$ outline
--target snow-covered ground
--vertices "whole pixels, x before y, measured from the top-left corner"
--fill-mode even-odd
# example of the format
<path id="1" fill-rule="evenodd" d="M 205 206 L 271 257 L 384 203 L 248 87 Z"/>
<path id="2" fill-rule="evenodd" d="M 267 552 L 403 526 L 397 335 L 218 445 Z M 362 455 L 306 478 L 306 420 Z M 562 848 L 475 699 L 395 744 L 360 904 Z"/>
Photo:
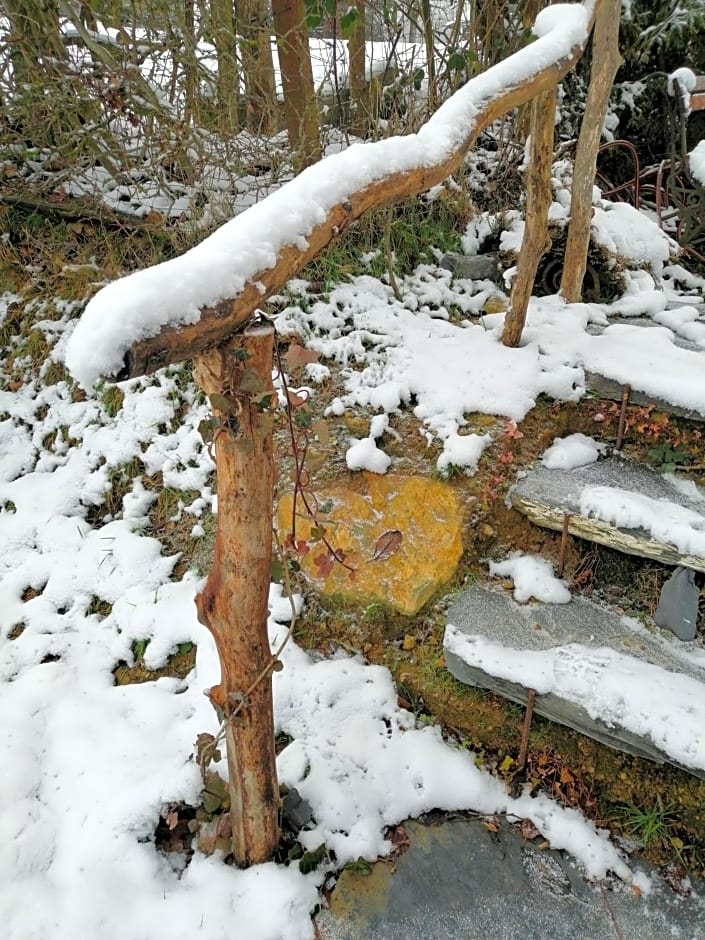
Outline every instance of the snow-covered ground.
<path id="1" fill-rule="evenodd" d="M 0 696 L 4 753 L 0 823 L 0 917 L 11 940 L 30 938 L 184 936 L 224 937 L 235 922 L 250 940 L 312 937 L 310 917 L 323 871 L 303 875 L 293 866 L 263 865 L 242 873 L 198 853 L 180 874 L 154 849 L 153 833 L 162 806 L 180 800 L 197 804 L 201 783 L 191 752 L 197 733 L 216 730 L 215 714 L 201 692 L 218 679 L 211 636 L 197 622 L 193 601 L 199 582 L 193 573 L 171 582 L 173 563 L 143 531 L 154 491 L 144 487 L 140 472 L 129 484 L 121 507 L 102 505 L 116 472 L 138 456 L 147 472 L 163 471 L 165 486 L 192 491 L 190 504 L 177 511 L 193 514 L 195 538 L 201 537 L 200 516 L 211 511 L 211 461 L 196 430 L 206 411 L 178 369 L 122 384 L 125 402 L 114 417 L 100 390 L 82 401 L 66 384 L 30 380 L 17 390 L 0 392 L 0 537 L 2 541 Z M 519 421 L 543 392 L 574 400 L 585 390 L 582 363 L 600 341 L 606 365 L 614 356 L 611 327 L 596 338 L 586 328 L 619 312 L 619 305 L 565 305 L 556 298 L 533 299 L 524 346 L 510 351 L 499 343 L 501 315 L 477 316 L 488 284 L 454 280 L 441 268 L 426 265 L 402 282 L 403 304 L 395 300 L 388 286 L 370 276 L 359 276 L 310 306 L 295 303 L 301 283 L 291 285 L 291 301 L 278 318 L 281 331 L 295 330 L 341 371 L 346 391 L 331 405 L 337 414 L 354 404 L 372 409 L 368 448 L 379 452 L 377 437 L 413 397 L 420 430 L 460 457 L 465 413 L 480 410 Z M 347 655 L 317 661 L 291 643 L 275 680 L 276 726 L 294 739 L 278 758 L 281 780 L 299 790 L 313 808 L 313 826 L 300 837 L 310 848 L 326 841 L 339 862 L 385 853 L 384 827 L 434 807 L 499 811 L 532 819 L 553 845 L 568 849 L 594 878 L 611 869 L 628 881 L 633 876 L 618 850 L 586 820 L 543 797 L 511 800 L 497 780 L 476 768 L 473 757 L 444 743 L 436 729 L 414 727 L 413 716 L 399 708 L 389 673 Z M 198 645 L 197 669 L 184 680 L 165 678 L 146 685 L 115 687 L 111 671 L 119 660 L 132 661 L 131 643 L 149 638 L 145 665 L 159 667 L 181 642 Z M 37 324 L 53 346 L 52 358 L 62 360 L 75 323 L 70 306 L 58 302 L 57 310 L 36 309 Z M 687 387 L 687 402 L 705 412 L 705 350 L 676 346 L 701 380 Z M 682 372 L 659 371 L 659 390 L 675 402 L 683 400 Z M 649 387 L 653 372 L 637 356 L 623 364 L 634 387 Z M 671 347 L 663 325 L 657 329 L 659 363 Z M 573 462 L 576 441 L 552 450 Z M 484 441 L 468 449 L 470 472 Z M 563 587 L 541 572 L 548 590 Z M 273 637 L 285 629 L 271 620 Z M 16 298 L 5 296 L 1 315 Z M 8 639 L 20 623 L 22 635 Z"/>
<path id="2" fill-rule="evenodd" d="M 8 940 L 182 938 L 269 940 L 305 940 L 314 936 L 310 918 L 326 868 L 304 875 L 294 865 L 265 864 L 240 872 L 198 852 L 184 871 L 156 851 L 153 833 L 163 807 L 178 800 L 198 804 L 201 782 L 192 751 L 197 734 L 216 730 L 216 716 L 201 692 L 219 679 L 212 638 L 196 619 L 193 599 L 200 582 L 192 571 L 172 581 L 175 559 L 164 557 L 159 542 L 145 534 L 147 514 L 157 495 L 143 477 L 162 473 L 161 485 L 184 495 L 173 514 L 193 517 L 192 537 L 203 537 L 202 519 L 213 509 L 212 462 L 197 430 L 206 412 L 179 368 L 121 385 L 124 400 L 118 411 L 96 379 L 119 366 L 129 343 L 167 323 L 194 322 L 201 306 L 238 293 L 248 278 L 270 265 L 281 246 L 298 240 L 353 189 L 390 171 L 436 161 L 457 142 L 480 99 L 451 100 L 413 141 L 385 141 L 368 162 L 359 146 L 301 177 L 293 189 L 253 208 L 185 257 L 116 283 L 93 300 L 78 326 L 66 301 L 31 308 L 52 350 L 38 377 L 18 359 L 0 364 L 5 387 L 0 399 L 0 738 L 5 757 L 0 774 L 0 923 Z M 355 404 L 372 410 L 370 436 L 352 444 L 347 464 L 382 472 L 394 465 L 377 445 L 381 427 L 411 402 L 422 433 L 444 447 L 438 466 L 474 469 L 491 437 L 466 433 L 465 414 L 480 411 L 519 422 L 542 394 L 573 401 L 585 392 L 585 366 L 705 415 L 705 344 L 701 281 L 690 278 L 690 302 L 668 323 L 667 301 L 676 296 L 661 234 L 639 214 L 639 251 L 651 265 L 651 274 L 633 267 L 625 298 L 612 304 L 565 304 L 556 297 L 532 301 L 523 346 L 510 350 L 501 345 L 502 314 L 481 314 L 492 284 L 452 280 L 449 272 L 427 265 L 401 281 L 401 303 L 386 284 L 370 275 L 355 277 L 312 305 L 296 301 L 302 285 L 292 284 L 278 324 L 336 363 L 345 388 L 330 408 L 339 415 Z M 276 727 L 293 738 L 278 758 L 281 781 L 297 788 L 312 807 L 313 823 L 299 838 L 311 848 L 325 841 L 340 863 L 386 852 L 385 827 L 426 810 L 464 808 L 531 819 L 554 847 L 569 850 L 592 878 L 612 872 L 649 890 L 608 837 L 577 813 L 542 796 L 510 798 L 498 780 L 476 767 L 473 756 L 444 742 L 436 728 L 416 728 L 413 716 L 399 707 L 389 672 L 345 654 L 315 660 L 291 642 L 283 654 L 284 670 L 274 676 Z M 164 678 L 142 685 L 114 686 L 112 669 L 146 639 L 145 666 L 158 668 L 182 642 L 198 648 L 196 669 L 184 679 Z M 585 34 L 588 5 L 543 11 L 538 40 L 520 61 L 530 72 L 540 56 L 560 56 Z M 63 361 L 91 391 L 87 397 L 48 375 Z M 611 314 L 662 316 L 652 329 L 608 322 Z M 282 636 L 280 595 L 272 588 L 272 640 Z M 120 476 L 126 490 L 120 506 L 106 503 L 106 496 Z M 619 209 L 611 237 L 637 223 Z M 478 87 L 480 98 L 497 90 L 490 69 Z M 5 294 L 0 300 L 0 322 L 19 299 Z M 676 334 L 686 327 L 696 345 L 676 345 Z M 25 366 L 23 385 L 4 381 Z"/>

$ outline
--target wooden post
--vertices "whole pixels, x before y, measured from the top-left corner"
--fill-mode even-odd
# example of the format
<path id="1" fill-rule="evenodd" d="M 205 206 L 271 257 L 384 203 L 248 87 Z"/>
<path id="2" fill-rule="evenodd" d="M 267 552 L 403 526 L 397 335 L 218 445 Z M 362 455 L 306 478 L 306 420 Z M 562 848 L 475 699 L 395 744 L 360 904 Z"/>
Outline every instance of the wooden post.
<path id="1" fill-rule="evenodd" d="M 219 715 L 225 720 L 234 858 L 241 867 L 270 859 L 278 843 L 279 794 L 276 774 L 271 676 L 274 664 L 267 635 L 267 589 L 270 578 L 274 473 L 271 405 L 276 401 L 271 378 L 274 329 L 268 324 L 252 326 L 198 357 L 193 370 L 197 381 L 210 400 L 213 412 L 212 427 L 217 459 L 218 526 L 212 568 L 203 591 L 196 599 L 199 619 L 214 635 L 221 666 L 221 682 L 210 690 L 210 697 Z"/>
<path id="2" fill-rule="evenodd" d="M 608 0 L 597 10 L 593 39 L 591 77 L 583 120 L 581 125 L 574 166 L 570 217 L 560 294 L 568 302 L 580 301 L 587 262 L 592 214 L 592 191 L 595 178 L 598 149 L 614 78 L 622 60 L 618 46 L 621 0 Z"/>
<path id="3" fill-rule="evenodd" d="M 552 196 L 551 176 L 553 153 L 556 100 L 556 87 L 554 86 L 536 97 L 532 102 L 530 151 L 527 172 L 526 220 L 516 273 L 504 325 L 502 340 L 504 345 L 512 347 L 519 346 L 538 265 L 544 253 L 550 245 L 548 233 L 548 211 Z"/>

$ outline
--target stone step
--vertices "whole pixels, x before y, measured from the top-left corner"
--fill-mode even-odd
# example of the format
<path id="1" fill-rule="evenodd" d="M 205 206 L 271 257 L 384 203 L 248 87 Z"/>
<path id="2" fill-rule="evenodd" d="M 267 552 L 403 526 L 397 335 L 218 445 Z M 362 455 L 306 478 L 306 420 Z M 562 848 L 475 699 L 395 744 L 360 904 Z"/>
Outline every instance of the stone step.
<path id="1" fill-rule="evenodd" d="M 658 631 L 653 634 L 641 624 L 578 596 L 565 605 L 533 604 L 519 605 L 508 593 L 475 584 L 458 597 L 448 610 L 444 649 L 448 670 L 461 682 L 492 691 L 525 706 L 530 688 L 537 692 L 534 709 L 540 715 L 582 733 L 610 747 L 661 763 L 669 763 L 705 780 L 705 648 L 698 642 L 683 644 Z"/>
<path id="2" fill-rule="evenodd" d="M 696 492 L 687 493 L 661 474 L 647 467 L 620 457 L 613 457 L 571 470 L 551 469 L 541 466 L 531 471 L 514 486 L 510 493 L 511 504 L 533 522 L 543 527 L 561 531 L 568 514 L 568 532 L 581 538 L 604 545 L 619 551 L 655 560 L 667 565 L 705 571 L 705 514 L 705 499 Z M 639 526 L 617 525 L 610 521 L 603 509 L 594 510 L 594 494 L 600 493 L 602 503 L 606 500 L 616 507 L 624 501 L 624 493 L 646 503 L 663 516 L 676 514 L 681 516 L 681 535 L 685 534 L 679 547 L 662 525 L 648 531 Z"/>

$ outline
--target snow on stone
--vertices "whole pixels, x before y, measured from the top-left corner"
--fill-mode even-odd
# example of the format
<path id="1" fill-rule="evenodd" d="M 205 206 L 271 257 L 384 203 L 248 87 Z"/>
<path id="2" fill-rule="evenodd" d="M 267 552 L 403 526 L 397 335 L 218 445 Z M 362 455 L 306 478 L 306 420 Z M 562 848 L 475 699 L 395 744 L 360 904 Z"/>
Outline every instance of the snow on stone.
<path id="1" fill-rule="evenodd" d="M 111 283 L 90 301 L 69 343 L 65 362 L 77 381 L 89 388 L 99 377 L 119 373 L 125 353 L 136 341 L 157 334 L 165 325 L 175 327 L 198 322 L 201 310 L 224 299 L 237 297 L 249 281 L 275 265 L 278 253 L 287 245 L 307 246 L 307 238 L 334 206 L 345 201 L 354 193 L 389 174 L 439 164 L 464 142 L 482 105 L 570 53 L 572 48 L 586 39 L 591 4 L 561 4 L 541 12 L 536 21 L 538 40 L 473 79 L 442 105 L 418 133 L 381 140 L 369 145 L 357 144 L 318 163 L 229 222 L 184 255 Z"/>
<path id="2" fill-rule="evenodd" d="M 597 461 L 601 453 L 605 453 L 606 445 L 597 442 L 592 438 L 581 433 L 575 433 L 562 438 L 555 438 L 553 444 L 541 455 L 542 464 L 549 469 L 572 469 L 588 465 Z"/>
<path id="3" fill-rule="evenodd" d="M 580 498 L 580 510 L 582 515 L 610 523 L 620 528 L 643 530 L 657 542 L 675 546 L 679 552 L 705 558 L 705 515 L 671 502 L 608 486 L 588 486 L 582 490 Z"/>
<path id="4" fill-rule="evenodd" d="M 705 140 L 699 142 L 689 154 L 689 166 L 692 174 L 701 186 L 705 186 Z"/>
<path id="5" fill-rule="evenodd" d="M 581 340 L 579 357 L 584 368 L 666 401 L 695 411 L 705 416 L 705 354 L 675 346 L 673 333 L 665 327 L 643 327 L 626 324 L 611 324 L 600 336 L 586 336 Z"/>
<path id="6" fill-rule="evenodd" d="M 548 603 L 564 604 L 570 602 L 571 595 L 566 583 L 554 575 L 552 565 L 548 560 L 536 555 L 527 555 L 520 552 L 514 552 L 504 562 L 490 562 L 489 573 L 492 577 L 510 578 L 514 584 L 513 597 L 517 601 L 523 604 L 532 598 Z"/>
<path id="7" fill-rule="evenodd" d="M 675 761 L 689 767 L 705 769 L 705 684 L 690 676 L 674 673 L 607 648 L 593 648 L 574 643 L 540 651 L 500 646 L 480 635 L 469 635 L 449 624 L 445 636 L 444 645 L 467 663 L 499 678 L 535 689 L 540 695 L 553 694 L 584 708 L 591 717 L 649 739 Z"/>

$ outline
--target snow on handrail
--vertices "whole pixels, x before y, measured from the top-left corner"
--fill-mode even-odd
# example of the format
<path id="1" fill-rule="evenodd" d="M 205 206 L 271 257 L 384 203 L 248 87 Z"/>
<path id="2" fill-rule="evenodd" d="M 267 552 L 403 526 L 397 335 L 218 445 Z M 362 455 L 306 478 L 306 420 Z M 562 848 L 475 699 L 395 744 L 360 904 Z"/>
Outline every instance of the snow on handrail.
<path id="1" fill-rule="evenodd" d="M 235 217 L 182 256 L 134 273 L 107 285 L 89 302 L 67 346 L 66 363 L 73 376 L 87 389 L 100 377 L 116 380 L 147 374 L 163 366 L 189 358 L 224 340 L 252 316 L 256 309 L 366 211 L 392 201 L 424 192 L 443 181 L 457 169 L 482 130 L 502 115 L 557 84 L 582 56 L 601 0 L 585 0 L 581 3 L 557 4 L 540 11 L 533 28 L 535 41 L 468 82 L 443 104 L 418 132 L 349 147 L 318 162 L 257 204 Z"/>

